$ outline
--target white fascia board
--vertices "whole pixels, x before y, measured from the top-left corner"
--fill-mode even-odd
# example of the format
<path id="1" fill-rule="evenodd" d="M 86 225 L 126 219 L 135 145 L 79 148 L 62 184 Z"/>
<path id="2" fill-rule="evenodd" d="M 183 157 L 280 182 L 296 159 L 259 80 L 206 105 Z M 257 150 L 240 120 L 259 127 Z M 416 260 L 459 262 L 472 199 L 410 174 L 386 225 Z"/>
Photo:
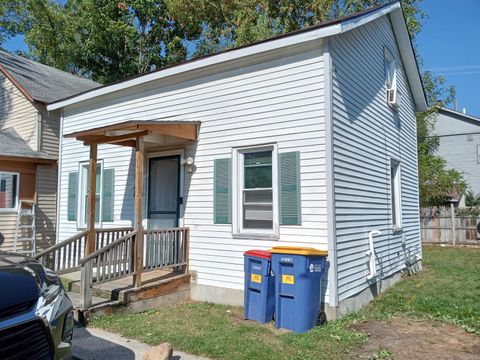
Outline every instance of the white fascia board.
<path id="1" fill-rule="evenodd" d="M 348 31 L 365 24 L 400 8 L 399 2 L 397 2 L 373 12 L 348 20 L 309 31 L 301 32 L 297 34 L 283 37 L 263 42 L 259 44 L 237 49 L 184 63 L 173 67 L 150 73 L 131 79 L 90 91 L 68 99 L 63 100 L 47 105 L 47 110 L 50 111 L 61 108 L 97 97 L 149 82 L 214 65 L 265 52 L 315 40 L 327 37 Z"/>
<path id="2" fill-rule="evenodd" d="M 405 20 L 400 6 L 398 9 L 390 13 L 390 17 L 402 60 L 410 86 L 413 97 L 415 103 L 416 111 L 421 112 L 426 110 L 428 106 L 427 104 L 423 86 L 415 55 L 412 46 Z"/>
<path id="3" fill-rule="evenodd" d="M 341 25 L 337 24 L 330 26 L 310 31 L 300 33 L 296 35 L 289 36 L 255 45 L 237 49 L 203 58 L 154 72 L 115 84 L 90 91 L 68 99 L 47 105 L 47 110 L 50 111 L 61 108 L 100 96 L 128 88 L 182 73 L 207 67 L 249 56 L 293 45 L 312 41 L 329 36 L 337 34 L 341 31 Z"/>
<path id="4" fill-rule="evenodd" d="M 392 12 L 393 11 L 401 8 L 400 2 L 395 2 L 388 6 L 382 8 L 372 13 L 359 17 L 351 19 L 341 23 L 342 27 L 342 33 L 356 28 L 379 18 Z"/>
<path id="5" fill-rule="evenodd" d="M 467 119 L 472 120 L 480 124 L 480 118 L 461 112 L 446 108 L 439 107 L 439 111 L 442 112 L 446 112 L 457 116 L 466 118 Z"/>

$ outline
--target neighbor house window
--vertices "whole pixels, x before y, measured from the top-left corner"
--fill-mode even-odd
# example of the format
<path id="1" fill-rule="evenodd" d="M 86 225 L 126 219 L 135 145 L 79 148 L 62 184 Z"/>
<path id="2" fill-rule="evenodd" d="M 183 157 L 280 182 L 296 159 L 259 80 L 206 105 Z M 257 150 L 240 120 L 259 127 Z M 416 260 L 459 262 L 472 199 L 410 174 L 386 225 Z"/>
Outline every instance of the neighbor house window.
<path id="1" fill-rule="evenodd" d="M 234 192 L 237 200 L 235 222 L 236 232 L 241 233 L 252 233 L 275 234 L 278 221 L 277 201 L 278 202 L 277 174 L 275 170 L 277 166 L 276 152 L 273 146 L 263 147 L 236 150 L 236 179 L 238 191 Z"/>
<path id="2" fill-rule="evenodd" d="M 12 210 L 17 209 L 18 205 L 19 181 L 19 174 L 10 172 L 0 172 L 0 210 Z"/>
<path id="3" fill-rule="evenodd" d="M 80 163 L 79 192 L 79 199 L 78 203 L 79 225 L 81 227 L 87 227 L 89 212 L 88 205 L 89 183 L 89 162 L 84 163 Z M 95 196 L 96 200 L 95 217 L 95 222 L 98 223 L 100 222 L 100 217 L 102 209 L 102 183 L 103 179 L 102 172 L 102 163 L 101 161 L 97 163 L 96 172 L 96 191 Z"/>
<path id="4" fill-rule="evenodd" d="M 401 206 L 401 183 L 400 162 L 391 158 L 390 163 L 390 177 L 391 205 L 392 223 L 393 229 L 398 228 L 397 229 L 401 227 L 401 215 L 402 211 Z"/>

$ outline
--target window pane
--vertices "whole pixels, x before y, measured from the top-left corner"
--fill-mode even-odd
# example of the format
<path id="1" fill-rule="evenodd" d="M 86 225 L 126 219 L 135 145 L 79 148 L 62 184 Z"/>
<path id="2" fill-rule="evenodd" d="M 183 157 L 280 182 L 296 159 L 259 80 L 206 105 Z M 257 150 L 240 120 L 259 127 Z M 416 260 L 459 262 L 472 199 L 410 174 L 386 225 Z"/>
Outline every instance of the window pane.
<path id="1" fill-rule="evenodd" d="M 273 217 L 272 194 L 272 190 L 260 190 L 258 191 L 244 191 L 243 218 L 243 227 L 246 229 L 273 229 Z"/>
<path id="2" fill-rule="evenodd" d="M 245 165 L 271 165 L 272 161 L 272 151 L 265 151 L 261 152 L 247 153 L 243 156 L 245 156 L 244 161 L 245 159 Z"/>
<path id="3" fill-rule="evenodd" d="M 399 226 L 400 214 L 401 210 L 399 200 L 399 177 L 398 179 L 399 174 L 398 169 L 399 171 L 399 163 L 392 160 L 390 168 L 391 172 L 390 174 L 391 176 L 391 201 L 392 223 L 393 226 Z"/>
<path id="4" fill-rule="evenodd" d="M 266 167 L 265 165 L 260 167 L 245 168 L 245 189 L 264 188 L 272 188 L 272 171 L 271 166 Z"/>
<path id="5" fill-rule="evenodd" d="M 9 209 L 15 208 L 16 204 L 17 192 L 17 175 L 15 174 L 0 173 L 0 208 Z"/>
<path id="6" fill-rule="evenodd" d="M 271 204 L 272 202 L 272 190 L 255 190 L 253 191 L 244 191 L 244 202 L 249 204 L 260 203 L 264 203 Z"/>
<path id="7" fill-rule="evenodd" d="M 101 193 L 101 165 L 99 164 L 97 164 L 96 171 L 96 192 L 99 196 Z M 86 175 L 86 186 L 87 192 L 89 189 L 89 174 L 88 176 L 89 170 L 89 165 L 87 164 L 82 166 L 83 168 L 83 170 Z"/>
<path id="8" fill-rule="evenodd" d="M 247 189 L 260 188 L 272 188 L 272 151 L 264 151 L 260 152 L 250 153 L 244 154 L 245 178 L 245 183 L 244 187 Z"/>

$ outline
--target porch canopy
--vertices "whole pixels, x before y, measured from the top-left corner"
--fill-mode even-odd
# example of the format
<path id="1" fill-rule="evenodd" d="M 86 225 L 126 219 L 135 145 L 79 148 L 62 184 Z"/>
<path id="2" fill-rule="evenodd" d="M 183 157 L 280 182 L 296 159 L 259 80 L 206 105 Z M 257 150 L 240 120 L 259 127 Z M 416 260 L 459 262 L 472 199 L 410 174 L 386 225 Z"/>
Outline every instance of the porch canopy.
<path id="1" fill-rule="evenodd" d="M 161 119 L 157 120 L 132 120 L 114 124 L 93 128 L 87 130 L 71 133 L 63 136 L 67 138 L 75 138 L 80 141 L 82 141 L 87 145 L 109 144 L 136 147 L 137 143 L 137 139 L 153 135 L 159 135 L 172 136 L 181 139 L 195 141 L 197 138 L 198 128 L 201 122 L 193 121 L 165 121 Z"/>
<path id="2" fill-rule="evenodd" d="M 146 137 L 165 136 L 177 138 L 183 140 L 196 141 L 200 122 L 194 121 L 171 121 L 159 119 L 157 120 L 132 120 L 63 135 L 67 138 L 75 138 L 90 147 L 88 205 L 88 232 L 85 255 L 95 252 L 95 208 L 97 150 L 98 144 L 106 144 L 135 147 L 135 228 L 137 232 L 136 239 L 136 253 L 135 286 L 141 287 L 141 276 L 143 268 L 143 256 L 144 252 L 142 214 L 144 194 L 144 154 Z"/>

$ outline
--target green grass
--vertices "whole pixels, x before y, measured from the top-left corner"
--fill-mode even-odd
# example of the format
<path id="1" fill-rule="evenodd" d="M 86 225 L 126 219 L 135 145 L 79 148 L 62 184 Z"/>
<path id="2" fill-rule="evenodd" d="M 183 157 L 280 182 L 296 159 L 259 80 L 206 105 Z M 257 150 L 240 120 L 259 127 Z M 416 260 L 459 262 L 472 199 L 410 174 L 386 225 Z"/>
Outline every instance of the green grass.
<path id="1" fill-rule="evenodd" d="M 215 305 L 204 303 L 194 303 L 175 305 L 139 314 L 114 315 L 93 319 L 91 324 L 152 345 L 169 341 L 176 349 L 217 359 L 338 359 L 351 358 L 358 347 L 366 341 L 368 335 L 350 330 L 350 325 L 356 322 L 371 319 L 383 319 L 398 315 L 419 318 L 429 318 L 461 326 L 468 331 L 480 334 L 480 249 L 472 249 L 426 248 L 424 254 L 424 272 L 407 278 L 379 297 L 363 310 L 300 335 L 276 329 L 272 324 L 262 325 L 242 320 L 242 308 Z M 388 350 L 378 352 L 376 359 L 385 359 L 390 357 Z"/>
<path id="2" fill-rule="evenodd" d="M 407 278 L 379 297 L 362 311 L 357 314 L 364 318 L 383 318 L 393 316 L 402 316 L 433 319 L 460 326 L 469 332 L 473 332 L 480 335 L 480 248 L 457 248 L 425 247 L 424 252 L 424 272 Z"/>

